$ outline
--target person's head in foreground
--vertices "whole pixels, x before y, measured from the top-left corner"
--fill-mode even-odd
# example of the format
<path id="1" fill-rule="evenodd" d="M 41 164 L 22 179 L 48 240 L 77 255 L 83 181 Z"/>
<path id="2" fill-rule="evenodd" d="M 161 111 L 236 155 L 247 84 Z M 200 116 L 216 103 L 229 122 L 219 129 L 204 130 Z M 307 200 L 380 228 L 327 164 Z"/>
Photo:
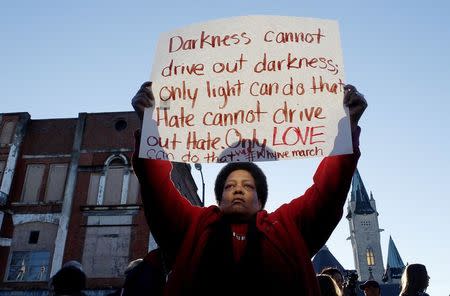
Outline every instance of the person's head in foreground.
<path id="1" fill-rule="evenodd" d="M 341 296 L 342 294 L 341 290 L 338 286 L 334 279 L 330 276 L 326 274 L 320 274 L 316 276 L 319 284 L 319 287 L 321 292 L 321 296 Z"/>
<path id="2" fill-rule="evenodd" d="M 377 296 L 381 295 L 380 286 L 378 282 L 374 280 L 367 280 L 367 281 L 360 285 L 360 289 L 363 291 L 365 296 Z"/>
<path id="3" fill-rule="evenodd" d="M 402 275 L 401 280 L 401 295 L 427 295 L 423 294 L 426 290 L 429 284 L 429 280 L 430 278 L 424 265 L 416 263 L 417 264 L 411 264 L 407 265 Z"/>
<path id="4" fill-rule="evenodd" d="M 343 276 L 341 272 L 338 268 L 332 267 L 326 267 L 328 268 L 324 268 L 321 272 L 321 274 L 323 274 L 331 276 L 341 290 L 342 291 L 344 287 L 344 280 Z"/>
<path id="5" fill-rule="evenodd" d="M 65 263 L 59 271 L 51 278 L 50 283 L 50 287 L 51 295 L 85 295 L 81 292 L 86 286 L 86 275 L 83 270 L 82 265 L 78 261 L 72 260 Z"/>

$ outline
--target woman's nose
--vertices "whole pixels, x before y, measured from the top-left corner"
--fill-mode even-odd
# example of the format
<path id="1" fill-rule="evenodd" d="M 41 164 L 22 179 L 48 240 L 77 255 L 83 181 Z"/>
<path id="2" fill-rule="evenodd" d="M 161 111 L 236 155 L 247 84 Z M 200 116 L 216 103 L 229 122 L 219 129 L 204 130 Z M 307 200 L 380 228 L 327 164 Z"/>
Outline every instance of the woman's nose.
<path id="1" fill-rule="evenodd" d="M 236 184 L 234 190 L 234 192 L 243 192 L 243 186 L 239 184 Z"/>

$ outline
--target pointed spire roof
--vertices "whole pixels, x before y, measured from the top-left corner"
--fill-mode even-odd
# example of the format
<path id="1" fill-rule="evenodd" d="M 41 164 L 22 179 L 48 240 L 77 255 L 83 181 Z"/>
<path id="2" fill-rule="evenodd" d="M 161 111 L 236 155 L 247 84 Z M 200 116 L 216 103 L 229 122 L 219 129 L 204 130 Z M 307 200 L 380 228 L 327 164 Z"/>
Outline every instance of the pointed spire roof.
<path id="1" fill-rule="evenodd" d="M 356 169 L 352 181 L 351 202 L 355 202 L 356 206 L 354 212 L 356 214 L 371 214 L 376 212 L 371 206 L 368 194 L 363 183 L 360 175 L 358 169 Z M 373 199 L 372 193 L 370 198 Z"/>
<path id="2" fill-rule="evenodd" d="M 345 270 L 343 267 L 339 262 L 333 255 L 329 250 L 325 244 L 316 254 L 312 260 L 313 266 L 316 273 L 319 273 L 325 268 L 331 267 L 339 269 L 343 275 Z"/>
<path id="3" fill-rule="evenodd" d="M 386 269 L 384 277 L 386 282 L 387 281 L 398 280 L 400 279 L 402 274 L 405 267 L 405 266 L 395 245 L 393 241 L 391 235 L 390 237 L 388 249 L 388 256 Z"/>
<path id="4" fill-rule="evenodd" d="M 391 236 L 390 237 L 389 241 L 388 252 L 387 267 L 394 268 L 404 268 L 405 266 L 393 240 Z"/>

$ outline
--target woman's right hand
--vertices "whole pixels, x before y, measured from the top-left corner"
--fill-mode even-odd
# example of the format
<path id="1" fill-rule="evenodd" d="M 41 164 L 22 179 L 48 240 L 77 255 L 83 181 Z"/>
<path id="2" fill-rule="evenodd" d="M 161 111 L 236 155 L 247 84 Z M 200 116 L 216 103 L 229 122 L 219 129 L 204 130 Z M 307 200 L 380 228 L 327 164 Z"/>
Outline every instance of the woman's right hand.
<path id="1" fill-rule="evenodd" d="M 145 109 L 146 108 L 154 107 L 155 101 L 151 88 L 152 82 L 148 81 L 142 84 L 142 85 L 134 97 L 132 98 L 131 103 L 134 109 L 142 123 Z"/>

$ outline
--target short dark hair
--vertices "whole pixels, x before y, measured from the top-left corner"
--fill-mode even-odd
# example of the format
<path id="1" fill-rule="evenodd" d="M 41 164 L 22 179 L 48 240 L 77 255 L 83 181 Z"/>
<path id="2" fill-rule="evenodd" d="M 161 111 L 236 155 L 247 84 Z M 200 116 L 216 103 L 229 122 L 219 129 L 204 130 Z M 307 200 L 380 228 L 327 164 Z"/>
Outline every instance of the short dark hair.
<path id="1" fill-rule="evenodd" d="M 51 278 L 51 284 L 56 294 L 70 294 L 78 292 L 86 288 L 86 275 L 82 268 L 81 264 L 77 261 L 72 260 L 64 264 L 62 268 Z"/>
<path id="2" fill-rule="evenodd" d="M 239 170 L 244 170 L 250 173 L 254 179 L 258 197 L 263 209 L 266 203 L 268 192 L 268 187 L 266 177 L 263 171 L 255 164 L 251 162 L 232 162 L 234 163 L 229 163 L 221 169 L 216 179 L 215 184 L 214 190 L 217 202 L 220 203 L 222 196 L 226 180 L 230 174 L 234 171 Z"/>

